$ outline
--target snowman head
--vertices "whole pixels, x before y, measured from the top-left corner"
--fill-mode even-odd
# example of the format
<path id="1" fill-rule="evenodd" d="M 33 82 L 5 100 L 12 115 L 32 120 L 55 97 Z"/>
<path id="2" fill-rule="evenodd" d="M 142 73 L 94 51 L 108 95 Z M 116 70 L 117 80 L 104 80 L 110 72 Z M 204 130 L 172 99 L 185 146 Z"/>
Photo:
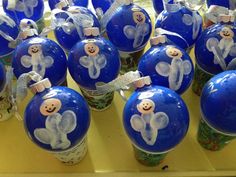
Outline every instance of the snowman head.
<path id="1" fill-rule="evenodd" d="M 61 108 L 62 104 L 60 100 L 55 98 L 49 98 L 51 99 L 47 99 L 41 104 L 40 109 L 41 114 L 45 116 L 49 116 L 54 114 L 58 112 Z"/>
<path id="2" fill-rule="evenodd" d="M 135 23 L 140 24 L 144 24 L 146 20 L 146 18 L 143 12 L 137 11 L 133 13 L 133 18 Z"/>
<path id="3" fill-rule="evenodd" d="M 220 36 L 225 39 L 232 39 L 234 36 L 234 32 L 228 27 L 223 27 L 221 31 L 220 32 Z"/>
<path id="4" fill-rule="evenodd" d="M 168 47 L 166 51 L 167 56 L 173 59 L 179 59 L 183 56 L 182 52 L 178 49 L 174 47 Z"/>
<path id="5" fill-rule="evenodd" d="M 138 111 L 143 114 L 149 114 L 153 112 L 155 108 L 155 104 L 152 100 L 148 99 L 143 99 L 137 106 Z"/>
<path id="6" fill-rule="evenodd" d="M 99 47 L 94 43 L 88 43 L 87 44 L 86 43 L 84 47 L 85 53 L 89 56 L 96 56 L 99 52 Z"/>
<path id="7" fill-rule="evenodd" d="M 28 53 L 31 55 L 33 55 L 37 54 L 42 53 L 42 48 L 40 44 L 33 44 L 35 45 L 31 45 L 28 50 Z"/>

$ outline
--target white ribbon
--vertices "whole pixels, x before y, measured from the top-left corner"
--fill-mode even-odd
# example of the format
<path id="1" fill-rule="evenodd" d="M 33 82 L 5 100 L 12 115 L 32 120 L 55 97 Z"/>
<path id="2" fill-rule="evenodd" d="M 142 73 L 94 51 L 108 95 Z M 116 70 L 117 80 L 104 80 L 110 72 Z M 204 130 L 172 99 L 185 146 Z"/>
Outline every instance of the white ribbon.
<path id="1" fill-rule="evenodd" d="M 126 90 L 127 90 L 131 87 L 140 88 L 146 85 L 150 85 L 151 84 L 151 80 L 149 76 L 143 77 L 141 75 L 139 71 L 131 71 L 127 73 L 118 77 L 118 78 L 110 82 L 105 84 L 103 83 L 97 83 L 96 86 L 96 90 L 87 90 L 90 94 L 95 95 L 100 95 L 115 91 L 118 91 L 120 95 L 123 99 L 125 101 L 127 101 L 127 99 L 125 96 L 123 91 Z"/>
<path id="2" fill-rule="evenodd" d="M 179 37 L 181 39 L 186 43 L 187 47 L 191 47 L 190 46 L 187 41 L 187 40 L 177 33 L 170 31 L 160 28 L 156 28 L 155 31 L 156 35 L 167 35 Z"/>
<path id="3" fill-rule="evenodd" d="M 112 17 L 116 12 L 119 7 L 125 5 L 127 1 L 128 0 L 115 0 L 110 7 L 105 13 L 102 17 L 100 21 L 101 27 L 102 28 L 102 32 L 104 32 L 106 28 L 107 23 L 109 22 Z"/>
<path id="4" fill-rule="evenodd" d="M 14 28 L 16 25 L 14 21 L 15 20 L 13 20 L 9 17 L 5 15 L 1 14 L 0 15 L 0 25 L 4 23 L 5 23 L 12 28 Z M 15 40 L 10 36 L 1 30 L 0 31 L 0 36 L 1 36 L 5 39 L 10 42 Z"/>
<path id="5" fill-rule="evenodd" d="M 42 80 L 42 78 L 39 74 L 34 71 L 32 71 L 28 73 L 25 73 L 21 75 L 20 76 L 17 81 L 16 98 L 17 103 L 20 103 L 27 95 L 28 83 L 31 81 L 38 82 Z"/>
<path id="6" fill-rule="evenodd" d="M 67 34 L 71 34 L 74 29 L 76 29 L 79 36 L 82 40 L 84 37 L 83 32 L 83 28 L 85 28 L 92 27 L 94 23 L 93 17 L 89 15 L 80 13 L 79 9 L 71 9 L 71 12 L 58 9 L 54 9 L 51 14 L 52 18 L 51 25 L 48 27 L 44 28 L 40 36 L 45 36 L 50 32 L 54 30 L 58 27 L 61 27 L 65 33 L 66 32 Z M 61 18 L 57 18 L 56 15 L 60 13 L 64 13 L 69 16 L 68 17 L 67 19 Z M 72 20 L 73 22 L 73 23 L 69 21 Z M 68 10 L 70 10 L 69 8 Z"/>
<path id="7" fill-rule="evenodd" d="M 213 23 L 217 23 L 219 15 L 221 14 L 230 15 L 234 15 L 235 17 L 235 10 L 233 11 L 228 9 L 228 8 L 221 6 L 215 5 L 211 5 L 205 15 L 207 19 L 213 22 Z"/>

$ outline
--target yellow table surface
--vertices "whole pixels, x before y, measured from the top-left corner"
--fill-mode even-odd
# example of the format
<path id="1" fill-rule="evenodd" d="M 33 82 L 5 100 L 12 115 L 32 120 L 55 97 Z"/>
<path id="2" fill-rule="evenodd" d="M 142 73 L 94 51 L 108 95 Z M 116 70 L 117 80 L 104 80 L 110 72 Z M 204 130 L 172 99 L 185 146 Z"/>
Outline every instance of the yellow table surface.
<path id="1" fill-rule="evenodd" d="M 194 94 L 190 88 L 182 97 L 188 106 L 190 114 L 190 126 L 186 137 L 174 150 L 170 152 L 162 164 L 156 167 L 146 167 L 138 163 L 134 158 L 132 146 L 124 130 L 122 123 L 122 116 L 123 108 L 125 103 L 118 94 L 115 94 L 114 101 L 109 109 L 103 112 L 98 112 L 92 111 L 91 125 L 88 134 L 88 153 L 81 163 L 73 166 L 66 166 L 56 159 L 53 155 L 46 152 L 38 147 L 30 141 L 25 132 L 23 122 L 13 118 L 5 122 L 0 122 L 0 137 L 1 141 L 0 148 L 0 177 L 3 176 L 35 176 L 44 177 L 57 175 L 62 177 L 67 176 L 120 176 L 124 177 L 133 176 L 137 177 L 140 176 L 144 177 L 153 176 L 231 176 L 236 176 L 236 141 L 232 142 L 220 152 L 213 152 L 203 149 L 198 143 L 196 139 L 198 124 L 200 118 L 199 105 L 199 97 Z M 69 87 L 79 91 L 78 87 L 72 80 L 68 73 Z M 23 115 L 24 108 L 32 95 L 29 95 L 25 101 L 20 106 L 20 113 Z M 168 164 L 168 169 L 164 170 L 161 169 Z"/>

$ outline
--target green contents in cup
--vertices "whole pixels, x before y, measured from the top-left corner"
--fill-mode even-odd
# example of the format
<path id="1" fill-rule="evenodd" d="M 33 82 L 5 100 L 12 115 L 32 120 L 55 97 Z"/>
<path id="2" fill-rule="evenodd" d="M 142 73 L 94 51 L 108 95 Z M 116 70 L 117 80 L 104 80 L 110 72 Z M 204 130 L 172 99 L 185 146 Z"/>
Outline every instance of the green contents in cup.
<path id="1" fill-rule="evenodd" d="M 148 166 L 156 166 L 163 162 L 164 158 L 166 157 L 167 153 L 159 154 L 154 154 L 148 153 L 136 148 L 136 147 L 133 146 L 134 151 L 135 155 L 135 158 L 142 164 Z"/>
<path id="2" fill-rule="evenodd" d="M 88 91 L 84 89 L 80 88 L 81 90 L 81 92 L 85 98 L 87 102 L 91 108 L 92 109 L 98 111 L 102 111 L 108 108 L 111 104 L 113 100 L 114 96 L 114 92 L 110 92 L 106 94 L 100 95 L 93 95 Z"/>
<path id="3" fill-rule="evenodd" d="M 201 94 L 202 90 L 204 86 L 204 85 L 214 76 L 210 74 L 205 72 L 206 71 L 203 71 L 196 63 L 195 68 L 194 78 L 193 82 L 192 87 L 193 92 L 197 94 L 199 97 Z"/>
<path id="4" fill-rule="evenodd" d="M 204 120 L 201 120 L 199 124 L 198 134 L 198 138 L 197 138 L 200 145 L 206 149 L 213 151 L 218 151 L 223 149 L 231 140 L 235 139 L 236 138 L 232 136 L 228 136 L 218 132 L 210 127 Z"/>

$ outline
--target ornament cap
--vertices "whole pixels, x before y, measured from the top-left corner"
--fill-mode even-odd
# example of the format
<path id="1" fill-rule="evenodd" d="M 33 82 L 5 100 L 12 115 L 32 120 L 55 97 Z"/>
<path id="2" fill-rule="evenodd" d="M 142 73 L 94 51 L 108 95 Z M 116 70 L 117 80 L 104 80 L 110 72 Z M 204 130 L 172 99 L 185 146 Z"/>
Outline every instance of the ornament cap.
<path id="1" fill-rule="evenodd" d="M 218 22 L 222 22 L 227 23 L 236 21 L 235 20 L 235 16 L 230 14 L 228 15 L 224 14 L 220 14 L 218 18 Z"/>
<path id="2" fill-rule="evenodd" d="M 85 28 L 84 31 L 84 36 L 92 36 L 96 37 L 100 35 L 99 28 L 95 27 L 91 27 L 89 28 Z"/>
<path id="3" fill-rule="evenodd" d="M 46 79 L 44 79 L 30 86 L 31 91 L 35 94 L 38 93 L 42 92 L 46 89 L 51 88 L 52 84 L 51 86 L 51 83 L 47 77 Z"/>
<path id="4" fill-rule="evenodd" d="M 137 89 L 137 88 L 141 88 L 145 86 L 151 85 L 152 81 L 151 83 L 151 80 L 150 76 L 145 76 L 147 77 L 141 77 L 143 78 L 137 79 L 137 80 L 133 82 L 133 86 Z"/>
<path id="5" fill-rule="evenodd" d="M 152 46 L 157 46 L 155 45 L 166 43 L 167 39 L 166 41 L 166 36 L 164 35 L 157 35 L 159 36 L 152 37 L 150 40 L 151 47 Z"/>

